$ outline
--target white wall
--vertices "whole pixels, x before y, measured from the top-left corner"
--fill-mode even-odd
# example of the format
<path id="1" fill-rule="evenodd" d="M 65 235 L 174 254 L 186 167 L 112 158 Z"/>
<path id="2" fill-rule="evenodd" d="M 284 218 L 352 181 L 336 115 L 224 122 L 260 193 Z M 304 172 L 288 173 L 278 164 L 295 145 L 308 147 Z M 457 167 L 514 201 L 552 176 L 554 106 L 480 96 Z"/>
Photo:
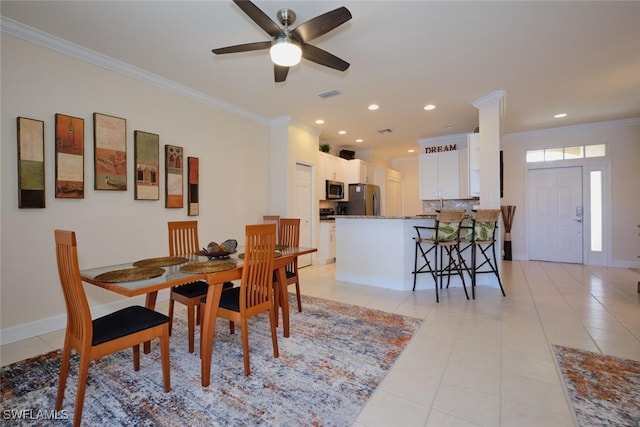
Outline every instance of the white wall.
<path id="1" fill-rule="evenodd" d="M 184 146 L 185 156 L 200 157 L 200 216 L 193 218 L 199 221 L 201 243 L 235 238 L 243 242 L 245 224 L 259 222 L 269 207 L 269 127 L 259 123 L 45 48 L 3 33 L 1 75 L 2 98 L 1 197 L 1 324 L 4 342 L 19 325 L 31 328 L 31 332 L 42 333 L 44 328 L 58 329 L 65 309 L 56 269 L 53 230 L 58 228 L 75 230 L 78 238 L 80 266 L 86 268 L 168 254 L 167 221 L 189 219 L 185 209 L 164 209 L 164 144 Z M 125 118 L 127 122 L 129 188 L 126 192 L 93 190 L 93 115 L 94 111 Z M 54 199 L 54 116 L 57 112 L 85 119 L 85 198 L 80 200 Z M 17 189 L 17 151 L 16 116 L 44 120 L 45 127 L 46 209 L 19 209 Z M 133 185 L 133 130 L 141 130 L 159 134 L 161 158 L 160 201 L 135 201 Z M 95 307 L 119 299 L 115 294 L 86 285 L 91 305 Z"/>
<path id="2" fill-rule="evenodd" d="M 528 259 L 526 236 L 526 207 L 525 202 L 527 165 L 525 161 L 526 150 L 581 145 L 600 144 L 605 143 L 608 147 L 608 156 L 604 161 L 610 162 L 611 214 L 612 265 L 621 267 L 640 266 L 637 256 L 640 255 L 640 239 L 636 225 L 640 223 L 640 119 L 628 120 L 558 128 L 539 131 L 505 135 L 502 140 L 504 168 L 504 197 L 501 201 L 502 205 L 517 205 L 512 231 L 512 247 L 514 259 Z M 561 167 L 563 162 L 550 162 L 547 167 Z"/>

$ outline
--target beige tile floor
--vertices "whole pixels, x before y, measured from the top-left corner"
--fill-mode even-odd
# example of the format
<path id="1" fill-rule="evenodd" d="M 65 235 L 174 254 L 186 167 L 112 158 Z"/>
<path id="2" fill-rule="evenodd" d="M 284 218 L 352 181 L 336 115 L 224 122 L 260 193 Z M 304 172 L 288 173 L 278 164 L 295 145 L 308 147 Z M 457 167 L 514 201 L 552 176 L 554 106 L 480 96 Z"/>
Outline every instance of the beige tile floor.
<path id="1" fill-rule="evenodd" d="M 550 348 L 550 344 L 559 344 L 640 361 L 640 296 L 637 292 L 638 273 L 620 268 L 589 267 L 580 265 L 515 261 L 503 263 L 503 280 L 508 297 L 503 298 L 496 288 L 478 287 L 476 301 L 467 301 L 461 289 L 455 288 L 443 293 L 440 304 L 436 304 L 434 290 L 395 291 L 336 281 L 334 277 L 335 264 L 303 268 L 300 274 L 304 294 L 368 307 L 424 319 L 420 328 L 357 419 L 355 427 L 394 426 L 453 426 L 549 427 L 574 425 Z M 62 347 L 63 330 L 51 333 L 3 346 L 0 350 L 2 365 Z M 165 302 L 158 309 L 166 310 Z"/>

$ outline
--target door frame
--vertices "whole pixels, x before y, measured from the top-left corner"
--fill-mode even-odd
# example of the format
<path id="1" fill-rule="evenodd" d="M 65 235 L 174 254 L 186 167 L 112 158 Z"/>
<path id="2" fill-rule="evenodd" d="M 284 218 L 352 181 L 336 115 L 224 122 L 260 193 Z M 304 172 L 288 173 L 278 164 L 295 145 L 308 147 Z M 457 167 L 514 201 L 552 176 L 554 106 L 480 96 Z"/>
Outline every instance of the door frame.
<path id="1" fill-rule="evenodd" d="M 569 160 L 554 162 L 528 163 L 526 168 L 525 179 L 526 198 L 525 202 L 529 200 L 529 171 L 543 169 L 559 169 L 569 167 L 581 167 L 582 173 L 583 232 L 582 244 L 583 248 L 583 260 L 582 265 L 594 265 L 611 266 L 612 252 L 611 225 L 611 190 L 610 161 L 602 158 Z M 594 171 L 602 171 L 602 229 L 603 239 L 601 252 L 593 252 L 590 247 L 591 237 L 591 227 L 592 217 L 590 207 L 591 198 L 590 193 L 590 174 Z M 527 242 L 526 249 L 527 259 L 529 259 L 530 223 L 528 209 L 525 208 L 525 234 Z"/>
<path id="2" fill-rule="evenodd" d="M 299 213 L 295 211 L 298 205 L 297 200 L 296 182 L 298 165 L 309 168 L 309 193 L 308 193 L 310 209 L 309 216 L 309 222 L 310 244 L 315 246 L 316 227 L 315 220 L 316 215 L 313 213 L 318 211 L 315 199 L 316 190 L 315 185 L 316 167 L 314 164 L 301 160 L 297 160 L 294 162 L 293 173 L 293 195 L 291 207 L 293 215 L 298 215 Z M 313 256 L 310 254 L 299 257 L 299 264 L 303 266 L 312 265 Z"/>

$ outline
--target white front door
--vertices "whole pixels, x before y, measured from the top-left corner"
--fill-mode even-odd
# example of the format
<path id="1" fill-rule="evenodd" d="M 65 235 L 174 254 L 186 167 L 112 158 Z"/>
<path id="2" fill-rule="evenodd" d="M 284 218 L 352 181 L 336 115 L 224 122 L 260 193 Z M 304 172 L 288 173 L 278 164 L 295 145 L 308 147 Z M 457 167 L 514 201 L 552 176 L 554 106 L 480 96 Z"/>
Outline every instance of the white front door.
<path id="1" fill-rule="evenodd" d="M 529 254 L 529 259 L 534 260 L 573 263 L 583 263 L 583 232 L 582 167 L 567 167 L 565 168 L 533 169 L 528 171 L 527 188 L 527 203 Z"/>
<path id="2" fill-rule="evenodd" d="M 312 167 L 307 165 L 296 163 L 295 176 L 295 192 L 293 208 L 294 210 L 294 217 L 300 217 L 300 238 L 299 245 L 302 247 L 312 247 L 312 230 L 311 223 L 312 201 Z M 298 267 L 303 267 L 311 265 L 311 255 L 305 255 L 298 258 Z"/>

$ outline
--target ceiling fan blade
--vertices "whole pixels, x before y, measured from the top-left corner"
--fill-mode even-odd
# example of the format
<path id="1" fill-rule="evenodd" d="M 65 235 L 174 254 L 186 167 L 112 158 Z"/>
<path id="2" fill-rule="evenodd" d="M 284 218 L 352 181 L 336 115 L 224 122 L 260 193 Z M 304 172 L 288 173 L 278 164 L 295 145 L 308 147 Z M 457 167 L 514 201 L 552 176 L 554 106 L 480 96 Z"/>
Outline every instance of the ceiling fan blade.
<path id="1" fill-rule="evenodd" d="M 332 68 L 340 71 L 344 71 L 349 68 L 350 64 L 328 52 L 309 44 L 302 44 L 302 57 L 318 64 Z"/>
<path id="2" fill-rule="evenodd" d="M 292 35 L 304 43 L 308 42 L 330 31 L 346 22 L 352 18 L 352 15 L 346 7 L 341 7 L 311 19 L 300 25 L 292 31 Z"/>
<path id="3" fill-rule="evenodd" d="M 275 82 L 284 82 L 286 79 L 289 69 L 289 67 L 280 66 L 276 64 L 274 64 L 274 74 Z"/>
<path id="4" fill-rule="evenodd" d="M 273 37 L 275 37 L 283 33 L 282 29 L 260 9 L 250 1 L 246 0 L 233 0 L 236 5 L 242 9 L 244 13 L 263 29 L 268 34 Z"/>
<path id="5" fill-rule="evenodd" d="M 271 47 L 271 41 L 265 41 L 263 42 L 257 42 L 237 45 L 220 48 L 214 49 L 211 51 L 216 54 L 222 54 L 242 52 L 267 49 Z"/>

